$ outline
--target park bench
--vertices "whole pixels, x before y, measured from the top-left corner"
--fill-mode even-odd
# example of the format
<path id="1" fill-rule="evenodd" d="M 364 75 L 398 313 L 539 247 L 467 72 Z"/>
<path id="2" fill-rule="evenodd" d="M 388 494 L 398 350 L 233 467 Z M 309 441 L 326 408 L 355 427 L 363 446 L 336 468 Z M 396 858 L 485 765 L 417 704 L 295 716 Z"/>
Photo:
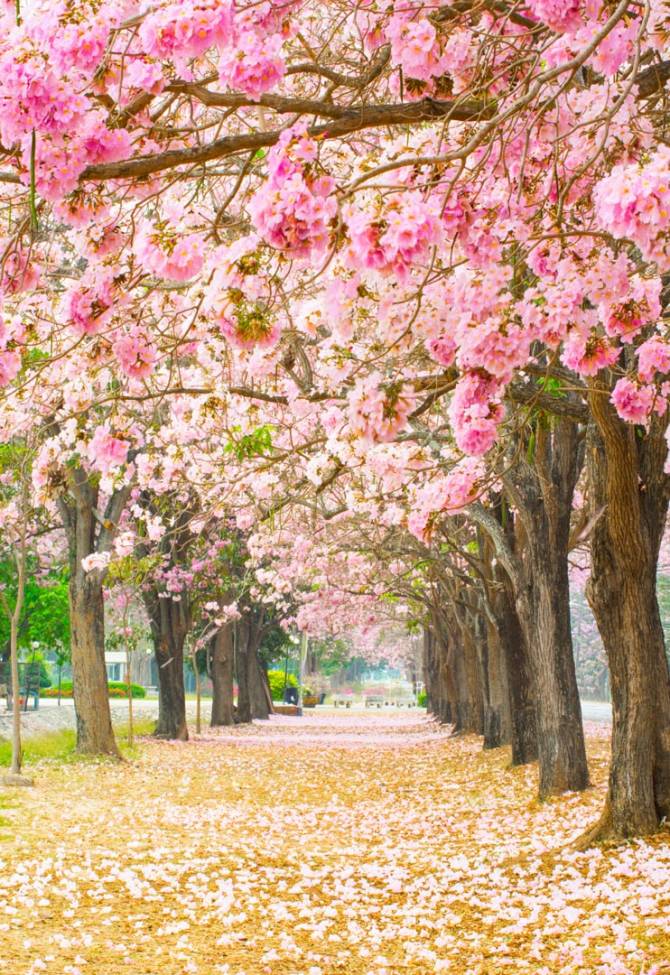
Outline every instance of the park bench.
<path id="1" fill-rule="evenodd" d="M 350 709 L 352 702 L 353 698 L 351 696 L 341 695 L 333 695 L 333 703 L 334 707 L 343 706 Z"/>
<path id="2" fill-rule="evenodd" d="M 303 698 L 303 706 L 307 708 L 313 708 L 323 703 L 325 699 L 325 692 L 320 694 L 305 694 Z"/>
<path id="3" fill-rule="evenodd" d="M 298 706 L 294 704 L 290 704 L 274 702 L 273 705 L 273 711 L 275 714 L 291 716 L 297 716 L 299 711 Z"/>
<path id="4" fill-rule="evenodd" d="M 29 702 L 32 698 L 32 707 L 34 711 L 39 708 L 40 678 L 39 666 L 20 664 L 19 669 L 20 684 L 19 689 L 19 708 L 24 711 L 28 710 Z M 13 699 L 9 666 L 8 662 L 0 675 L 0 695 L 6 698 L 6 711 L 13 711 Z"/>
<path id="5" fill-rule="evenodd" d="M 398 708 L 402 707 L 406 707 L 411 708 L 415 706 L 415 702 L 414 698 L 406 696 L 401 696 L 394 699 L 393 704 Z"/>
<path id="6" fill-rule="evenodd" d="M 380 709 L 384 706 L 385 702 L 384 696 L 380 695 L 367 695 L 365 701 L 365 707 L 368 708 L 375 706 Z"/>

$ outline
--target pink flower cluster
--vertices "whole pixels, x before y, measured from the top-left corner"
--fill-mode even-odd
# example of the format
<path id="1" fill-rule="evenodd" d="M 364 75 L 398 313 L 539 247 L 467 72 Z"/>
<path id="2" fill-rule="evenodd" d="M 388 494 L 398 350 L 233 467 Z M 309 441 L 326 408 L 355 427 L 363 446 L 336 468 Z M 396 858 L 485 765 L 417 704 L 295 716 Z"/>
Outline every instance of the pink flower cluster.
<path id="1" fill-rule="evenodd" d="M 431 250 L 442 240 L 442 230 L 440 220 L 418 192 L 407 192 L 394 198 L 379 217 L 372 218 L 365 210 L 348 207 L 344 216 L 350 240 L 347 256 L 348 265 L 355 269 L 365 269 L 384 274 L 393 274 L 402 281 L 406 280 L 412 267 L 427 260 Z"/>
<path id="2" fill-rule="evenodd" d="M 414 395 L 409 389 L 401 384 L 385 384 L 381 374 L 373 372 L 356 383 L 348 398 L 349 408 L 349 425 L 352 432 L 367 442 L 378 443 L 392 440 L 407 425 L 408 419 L 414 405 Z"/>
<path id="3" fill-rule="evenodd" d="M 109 424 L 105 423 L 98 427 L 88 445 L 88 459 L 92 466 L 103 474 L 107 474 L 116 469 L 126 462 L 129 448 L 130 442 L 115 435 L 111 430 Z"/>
<path id="4" fill-rule="evenodd" d="M 218 248 L 211 257 L 210 265 L 213 269 L 210 282 L 205 292 L 204 309 L 216 323 L 225 337 L 236 347 L 246 349 L 271 347 L 278 341 L 281 331 L 275 312 L 271 308 L 271 294 L 266 269 L 262 261 L 262 249 L 257 235 L 249 235 L 229 245 Z"/>
<path id="5" fill-rule="evenodd" d="M 653 337 L 640 345 L 637 351 L 638 363 L 638 374 L 641 380 L 646 383 L 652 383 L 657 372 L 666 375 L 670 372 L 670 345 L 660 337 Z"/>
<path id="6" fill-rule="evenodd" d="M 670 268 L 670 147 L 661 145 L 647 164 L 621 164 L 614 167 L 611 173 L 597 184 L 594 191 L 595 212 L 601 226 L 616 238 L 626 238 L 634 242 L 646 258 L 657 262 L 661 270 Z"/>
<path id="7" fill-rule="evenodd" d="M 155 345 L 144 330 L 138 328 L 120 336 L 114 341 L 113 350 L 121 368 L 126 375 L 133 379 L 144 379 L 150 375 L 158 358 L 158 352 Z"/>
<path id="8" fill-rule="evenodd" d="M 131 99 L 131 90 L 139 90 L 158 95 L 164 88 L 166 81 L 161 63 L 157 60 L 146 57 L 139 57 L 130 60 L 124 70 L 123 78 L 125 85 L 121 100 L 123 104 L 127 104 Z"/>
<path id="9" fill-rule="evenodd" d="M 331 223 L 337 214 L 337 204 L 333 192 L 336 185 L 331 177 L 319 173 L 316 144 L 306 133 L 306 125 L 300 123 L 282 133 L 279 142 L 268 154 L 268 178 L 251 200 L 249 210 L 256 229 L 267 243 L 293 257 L 302 258 L 323 252 L 328 242 Z"/>
<path id="10" fill-rule="evenodd" d="M 617 360 L 619 353 L 618 348 L 605 337 L 594 333 L 590 334 L 575 330 L 570 333 L 564 344 L 561 360 L 568 367 L 583 376 L 594 376 L 602 369 L 613 365 Z"/>
<path id="11" fill-rule="evenodd" d="M 652 386 L 641 386 L 625 377 L 618 381 L 612 393 L 611 400 L 621 418 L 628 422 L 636 424 L 646 424 L 651 414 L 654 405 L 655 391 Z"/>
<path id="12" fill-rule="evenodd" d="M 582 13 L 584 5 L 582 0 L 528 0 L 527 5 L 531 13 L 539 20 L 545 23 L 553 30 L 559 32 L 571 32 L 577 30 L 583 23 Z"/>
<path id="13" fill-rule="evenodd" d="M 19 372 L 21 367 L 21 358 L 16 350 L 3 349 L 0 353 L 0 387 L 5 387 L 15 379 Z"/>
<path id="14" fill-rule="evenodd" d="M 599 309 L 606 334 L 612 337 L 619 337 L 623 343 L 630 343 L 644 326 L 657 320 L 661 313 L 660 293 L 661 289 L 661 281 L 660 277 L 644 278 L 636 275 L 630 279 L 625 300 L 611 303 L 604 302 Z"/>
<path id="15" fill-rule="evenodd" d="M 158 277 L 178 282 L 187 281 L 198 273 L 203 265 L 204 255 L 204 245 L 201 235 L 195 234 L 183 233 L 173 226 L 163 223 L 157 227 L 145 226 L 137 233 L 134 244 L 134 252 L 141 265 L 148 271 Z"/>
<path id="16" fill-rule="evenodd" d="M 114 296 L 114 285 L 112 271 L 94 268 L 85 273 L 79 281 L 69 288 L 64 297 L 64 307 L 65 315 L 77 334 L 93 335 L 99 333 L 109 321 L 113 314 Z"/>
<path id="17" fill-rule="evenodd" d="M 176 0 L 151 11 L 144 19 L 139 29 L 139 38 L 146 54 L 161 58 L 190 58 L 201 54 L 213 45 L 223 45 L 230 39 L 233 28 L 233 14 L 232 3 L 227 0 Z"/>
<path id="18" fill-rule="evenodd" d="M 423 542 L 429 540 L 436 514 L 444 512 L 456 512 L 474 501 L 478 483 L 482 478 L 484 471 L 482 463 L 478 458 L 466 457 L 446 474 L 441 474 L 416 490 L 411 497 L 411 511 L 407 520 L 408 530 Z"/>
<path id="19" fill-rule="evenodd" d="M 90 77 L 98 67 L 103 58 L 112 23 L 105 17 L 88 19 L 79 23 L 65 22 L 57 26 L 53 33 L 47 35 L 48 25 L 40 32 L 42 40 L 47 43 L 52 54 L 55 67 L 62 72 L 68 72 L 75 69 Z"/>
<path id="20" fill-rule="evenodd" d="M 0 292 L 5 295 L 14 295 L 34 289 L 39 285 L 41 278 L 40 270 L 33 261 L 35 256 L 34 249 L 29 250 L 22 247 L 18 243 L 7 253 L 0 271 Z"/>
<path id="21" fill-rule="evenodd" d="M 391 46 L 391 55 L 393 63 L 401 67 L 406 78 L 429 82 L 433 77 L 444 75 L 447 66 L 446 59 L 441 52 L 436 29 L 426 17 L 408 19 L 408 13 L 404 10 L 390 18 L 387 31 Z"/>
<path id="22" fill-rule="evenodd" d="M 88 107 L 88 102 L 82 94 L 78 94 L 55 66 L 49 64 L 45 55 L 40 51 L 28 48 L 19 58 L 17 51 L 8 51 L 0 57 L 0 139 L 5 146 L 10 146 L 33 131 L 58 136 L 66 135 L 76 129 Z"/>
<path id="23" fill-rule="evenodd" d="M 285 72 L 285 63 L 280 54 L 283 39 L 279 34 L 263 38 L 249 31 L 242 33 L 234 47 L 225 50 L 219 63 L 219 79 L 222 84 L 241 91 L 255 98 L 270 90 L 280 82 Z"/>
<path id="24" fill-rule="evenodd" d="M 480 456 L 487 452 L 496 440 L 497 428 L 504 417 L 504 409 L 500 400 L 500 385 L 494 378 L 483 373 L 466 373 L 457 384 L 449 408 L 449 415 L 457 445 L 465 453 L 472 456 Z"/>

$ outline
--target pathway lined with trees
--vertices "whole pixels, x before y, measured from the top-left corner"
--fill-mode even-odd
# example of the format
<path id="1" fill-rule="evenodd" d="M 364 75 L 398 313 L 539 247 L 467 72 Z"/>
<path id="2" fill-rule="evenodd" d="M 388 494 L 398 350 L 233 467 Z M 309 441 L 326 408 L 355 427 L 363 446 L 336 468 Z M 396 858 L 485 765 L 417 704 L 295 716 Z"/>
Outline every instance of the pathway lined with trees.
<path id="1" fill-rule="evenodd" d="M 565 841 L 581 832 L 601 805 L 607 774 L 607 735 L 586 726 L 594 789 L 538 805 L 533 767 L 508 768 L 506 750 L 482 752 L 476 738 L 451 738 L 448 730 L 410 713 L 381 713 L 320 713 L 304 718 L 273 718 L 270 723 L 208 732 L 187 744 L 142 743 L 140 755 L 125 765 L 81 763 L 40 767 L 40 789 L 16 792 L 0 826 L 0 968 L 15 975 L 40 972 L 153 975 L 262 975 L 267 972 L 297 975 L 396 975 L 400 973 L 522 971 L 530 964 L 547 975 L 587 972 L 663 972 L 670 953 L 666 914 L 670 908 L 670 848 L 660 841 L 576 853 Z"/>
<path id="2" fill-rule="evenodd" d="M 143 626 L 152 644 L 159 698 L 149 780 L 193 798 L 182 756 L 196 769 L 230 753 L 204 739 L 203 709 L 187 715 L 184 673 L 190 667 L 198 703 L 205 679 L 214 687 L 210 725 L 242 739 L 274 710 L 267 669 L 290 643 L 298 657 L 298 709 L 319 640 L 336 638 L 368 663 L 384 659 L 401 667 L 440 727 L 469 738 L 446 747 L 446 768 L 466 750 L 474 782 L 456 781 L 463 796 L 509 800 L 515 810 L 503 843 L 535 843 L 538 858 L 518 861 L 519 881 L 538 903 L 547 810 L 562 809 L 550 831 L 599 877 L 600 844 L 632 842 L 640 863 L 614 866 L 612 875 L 644 884 L 651 850 L 666 856 L 670 815 L 670 673 L 666 635 L 670 413 L 670 9 L 664 0 L 157 0 L 139 10 L 131 0 L 18 0 L 0 3 L 0 653 L 13 700 L 22 695 L 20 662 L 45 642 L 71 664 L 78 755 L 119 766 L 77 770 L 96 804 L 108 801 L 87 775 L 121 779 L 123 752 L 111 718 L 105 650 L 115 646 L 129 675 Z M 610 696 L 612 721 L 607 786 L 596 811 L 590 787 L 602 770 L 589 763 L 575 660 L 587 657 L 590 689 Z M 434 772 L 410 786 L 398 761 L 397 777 L 376 783 L 394 791 L 436 790 L 426 826 L 450 815 L 450 782 Z M 498 892 L 498 920 L 472 922 L 472 946 L 509 920 L 514 936 L 525 924 Z M 24 784 L 20 713 L 14 708 L 9 788 Z M 624 895 L 615 953 L 653 928 L 653 919 L 629 933 Z M 639 975 L 647 961 L 602 959 L 604 975 Z M 423 871 L 426 897 L 445 875 L 434 850 Z M 540 804 L 524 816 L 514 804 L 529 782 Z M 561 904 L 547 923 L 562 934 L 575 913 Z M 478 768 L 498 769 L 486 788 L 471 793 Z M 372 816 L 369 839 L 383 843 L 385 820 Z M 526 943 L 526 966 L 549 949 Z M 480 875 L 507 881 L 488 860 Z M 363 764 L 342 772 L 360 783 Z"/>

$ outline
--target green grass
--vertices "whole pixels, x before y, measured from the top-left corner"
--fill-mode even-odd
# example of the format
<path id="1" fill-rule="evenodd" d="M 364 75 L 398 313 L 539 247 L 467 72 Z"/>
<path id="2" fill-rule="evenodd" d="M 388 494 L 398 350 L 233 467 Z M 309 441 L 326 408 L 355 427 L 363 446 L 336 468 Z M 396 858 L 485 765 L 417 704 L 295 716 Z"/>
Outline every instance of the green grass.
<path id="1" fill-rule="evenodd" d="M 88 756 L 79 755 L 76 751 L 76 732 L 72 729 L 63 729 L 28 738 L 23 743 L 23 765 L 33 765 L 42 761 L 68 762 L 89 760 Z M 115 733 L 122 755 L 126 758 L 134 758 L 140 753 L 137 743 L 130 747 L 128 743 L 128 728 L 126 724 L 115 727 Z M 155 724 L 152 719 L 140 719 L 134 722 L 135 737 L 148 735 L 153 732 Z M 9 767 L 11 763 L 11 741 L 0 738 L 0 767 Z"/>

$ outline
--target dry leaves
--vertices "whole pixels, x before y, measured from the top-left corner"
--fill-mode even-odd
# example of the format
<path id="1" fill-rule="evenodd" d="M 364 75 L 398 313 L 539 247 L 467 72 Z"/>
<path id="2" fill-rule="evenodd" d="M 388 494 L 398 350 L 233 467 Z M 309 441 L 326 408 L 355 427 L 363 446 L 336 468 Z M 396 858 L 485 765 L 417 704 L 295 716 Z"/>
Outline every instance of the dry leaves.
<path id="1" fill-rule="evenodd" d="M 9 975 L 308 975 L 382 975 L 443 972 L 470 975 L 527 972 L 537 975 L 634 975 L 670 972 L 670 843 L 667 835 L 617 848 L 576 853 L 569 844 L 598 814 L 606 772 L 607 744 L 603 729 L 588 728 L 592 771 L 599 788 L 539 805 L 535 800 L 535 768 L 509 769 L 506 749 L 483 753 L 478 739 L 450 739 L 446 731 L 411 714 L 345 714 L 273 719 L 269 724 L 210 733 L 189 744 L 145 742 L 139 760 L 122 766 L 87 764 L 41 766 L 35 791 L 12 799 L 0 840 L 0 972 Z"/>

